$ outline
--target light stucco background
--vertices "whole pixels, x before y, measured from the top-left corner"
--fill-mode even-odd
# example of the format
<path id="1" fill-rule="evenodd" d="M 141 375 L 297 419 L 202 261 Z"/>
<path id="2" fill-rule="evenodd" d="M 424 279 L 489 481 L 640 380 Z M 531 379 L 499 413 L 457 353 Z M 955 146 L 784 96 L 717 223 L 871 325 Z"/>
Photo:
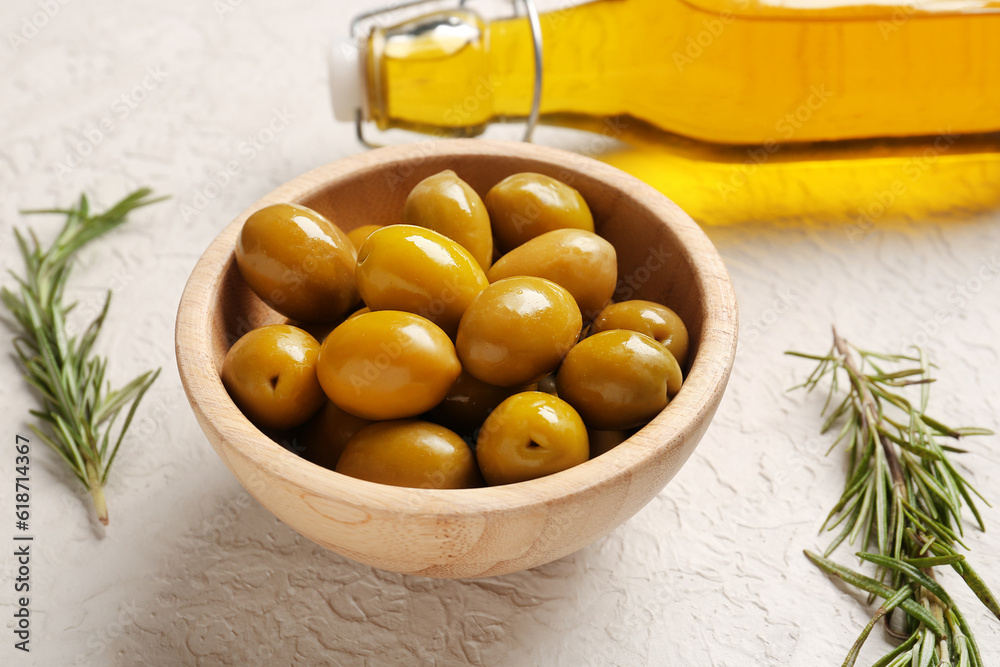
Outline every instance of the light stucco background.
<path id="1" fill-rule="evenodd" d="M 730 268 L 740 302 L 742 339 L 729 391 L 708 434 L 685 468 L 657 498 L 624 526 L 573 556 L 531 571 L 485 580 L 441 581 L 380 572 L 325 551 L 286 528 L 248 496 L 215 456 L 190 413 L 176 373 L 173 354 L 173 317 L 185 280 L 200 253 L 228 220 L 271 188 L 319 164 L 361 151 L 350 127 L 332 121 L 322 49 L 356 11 L 381 3 L 256 0 L 4 0 L 0 13 L 0 267 L 21 270 L 10 227 L 25 224 L 17 209 L 68 204 L 82 190 L 105 206 L 140 184 L 173 198 L 134 216 L 134 222 L 83 254 L 70 290 L 90 315 L 110 287 L 115 297 L 99 349 L 112 355 L 112 376 L 120 382 L 149 367 L 163 367 L 112 473 L 108 493 L 112 523 L 106 533 L 96 524 L 84 493 L 40 442 L 32 449 L 32 652 L 12 650 L 12 548 L 2 547 L 0 663 L 7 665 L 686 665 L 838 665 L 871 612 L 857 594 L 830 581 L 802 557 L 802 549 L 826 545 L 816 530 L 840 491 L 844 461 L 817 432 L 820 398 L 785 392 L 808 372 L 808 365 L 781 355 L 788 348 L 825 351 L 831 322 L 857 343 L 890 351 L 921 341 L 941 369 L 932 400 L 953 423 L 996 427 L 1000 408 L 999 213 L 949 220 L 878 223 L 864 238 L 852 239 L 843 225 L 751 225 L 707 229 Z M 0 357 L 0 544 L 13 544 L 13 436 L 26 432 L 32 399 L 10 356 Z M 989 533 L 968 532 L 974 564 L 996 591 L 1000 586 L 1000 509 L 985 509 Z M 944 574 L 977 632 L 986 665 L 1000 664 L 1000 627 L 949 572 Z M 960 460 L 989 498 L 1000 502 L 1000 458 L 996 438 L 982 438 Z M 573 148 L 582 139 L 568 132 L 542 131 L 539 140 Z M 877 629 L 863 657 L 869 664 L 886 643 Z M 42 237 L 55 229 L 55 218 L 37 218 Z M 0 349 L 10 350 L 11 333 L 0 328 Z"/>

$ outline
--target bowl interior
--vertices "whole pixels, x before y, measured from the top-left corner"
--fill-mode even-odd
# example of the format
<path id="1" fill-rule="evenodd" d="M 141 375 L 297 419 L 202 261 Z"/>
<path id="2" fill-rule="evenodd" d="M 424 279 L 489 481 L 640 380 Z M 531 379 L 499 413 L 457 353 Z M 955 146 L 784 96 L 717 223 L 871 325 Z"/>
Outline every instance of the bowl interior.
<path id="1" fill-rule="evenodd" d="M 638 199 L 593 176 L 545 161 L 513 157 L 470 155 L 427 155 L 416 161 L 404 157 L 376 168 L 359 169 L 333 182 L 321 183 L 302 192 L 291 201 L 317 210 L 346 231 L 368 224 L 388 225 L 401 222 L 404 203 L 410 190 L 422 179 L 446 169 L 452 169 L 483 197 L 493 185 L 511 174 L 526 171 L 538 172 L 561 180 L 579 190 L 591 208 L 598 233 L 614 245 L 617 251 L 619 280 L 614 300 L 644 299 L 661 303 L 673 309 L 687 325 L 691 341 L 688 368 L 697 357 L 703 325 L 711 305 L 705 298 L 705 284 L 696 279 L 696 259 L 672 226 L 668 225 Z M 212 354 L 216 372 L 221 372 L 222 362 L 229 348 L 241 335 L 258 326 L 289 321 L 257 298 L 241 278 L 232 252 L 226 262 L 212 307 L 218 313 L 212 337 Z"/>

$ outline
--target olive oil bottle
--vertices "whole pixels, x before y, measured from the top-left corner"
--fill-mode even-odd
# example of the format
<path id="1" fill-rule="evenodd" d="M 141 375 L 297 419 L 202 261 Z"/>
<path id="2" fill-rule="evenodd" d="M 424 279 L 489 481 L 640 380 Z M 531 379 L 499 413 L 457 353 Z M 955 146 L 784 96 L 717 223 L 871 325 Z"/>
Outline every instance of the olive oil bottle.
<path id="1" fill-rule="evenodd" d="M 979 210 L 1000 205 L 1000 0 L 920 0 L 913 5 L 890 4 L 899 0 L 829 0 L 595 0 L 538 15 L 539 41 L 527 16 L 487 21 L 471 2 L 392 23 L 377 22 L 359 37 L 358 71 L 347 76 L 349 92 L 334 93 L 339 118 L 355 114 L 382 129 L 403 128 L 445 136 L 473 136 L 493 122 L 530 118 L 534 111 L 542 123 L 584 128 L 624 142 L 628 148 L 604 150 L 612 142 L 595 142 L 595 156 L 647 180 L 705 224 L 788 218 L 851 218 L 860 233 L 882 220 Z M 536 44 L 541 56 L 541 95 L 534 96 Z M 344 89 L 345 67 L 334 69 L 334 87 Z"/>

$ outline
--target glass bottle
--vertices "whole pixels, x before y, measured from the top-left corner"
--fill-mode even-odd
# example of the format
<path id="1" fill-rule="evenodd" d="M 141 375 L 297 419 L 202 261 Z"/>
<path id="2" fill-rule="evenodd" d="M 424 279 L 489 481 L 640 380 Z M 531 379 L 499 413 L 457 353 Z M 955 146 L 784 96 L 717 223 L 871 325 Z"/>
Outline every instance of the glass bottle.
<path id="1" fill-rule="evenodd" d="M 542 65 L 540 98 L 535 99 L 535 41 L 528 16 L 488 20 L 469 2 L 408 18 L 384 20 L 359 33 L 357 65 L 341 64 L 333 72 L 338 118 L 357 116 L 381 129 L 402 128 L 444 136 L 474 136 L 495 122 L 529 118 L 536 103 L 540 122 L 586 129 L 627 142 L 629 148 L 594 155 L 642 178 L 668 195 L 702 223 L 789 218 L 853 218 L 857 226 L 870 228 L 877 220 L 992 208 L 1000 204 L 1000 5 L 999 0 L 925 0 L 914 5 L 838 0 L 598 0 L 538 14 Z"/>

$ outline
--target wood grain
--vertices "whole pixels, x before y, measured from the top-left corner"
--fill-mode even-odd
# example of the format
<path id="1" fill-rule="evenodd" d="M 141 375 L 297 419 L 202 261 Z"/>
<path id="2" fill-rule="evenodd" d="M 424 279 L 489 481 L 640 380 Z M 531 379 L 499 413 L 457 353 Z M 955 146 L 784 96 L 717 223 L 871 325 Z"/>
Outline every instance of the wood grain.
<path id="1" fill-rule="evenodd" d="M 211 445 L 244 487 L 281 520 L 306 537 L 344 556 L 387 570 L 438 577 L 472 577 L 498 575 L 537 566 L 576 551 L 619 526 L 653 498 L 684 464 L 705 432 L 721 400 L 735 357 L 738 324 L 735 297 L 726 269 L 711 242 L 689 216 L 651 187 L 613 168 L 577 154 L 528 144 L 474 140 L 444 140 L 380 149 L 325 165 L 288 182 L 243 211 L 210 245 L 191 274 L 180 303 L 176 326 L 176 353 L 180 375 L 191 406 Z M 406 194 L 420 179 L 450 167 L 482 194 L 512 172 L 531 171 L 552 175 L 576 187 L 591 205 L 599 232 L 617 248 L 619 263 L 618 299 L 643 298 L 667 304 L 686 321 L 692 339 L 686 383 L 672 402 L 646 426 L 610 452 L 561 473 L 519 484 L 480 489 L 438 490 L 392 487 L 346 477 L 313 464 L 278 445 L 252 425 L 232 403 L 218 376 L 228 346 L 251 327 L 285 320 L 252 295 L 235 266 L 233 244 L 247 215 L 269 203 L 297 202 L 325 213 L 346 231 L 363 224 L 399 222 Z"/>

